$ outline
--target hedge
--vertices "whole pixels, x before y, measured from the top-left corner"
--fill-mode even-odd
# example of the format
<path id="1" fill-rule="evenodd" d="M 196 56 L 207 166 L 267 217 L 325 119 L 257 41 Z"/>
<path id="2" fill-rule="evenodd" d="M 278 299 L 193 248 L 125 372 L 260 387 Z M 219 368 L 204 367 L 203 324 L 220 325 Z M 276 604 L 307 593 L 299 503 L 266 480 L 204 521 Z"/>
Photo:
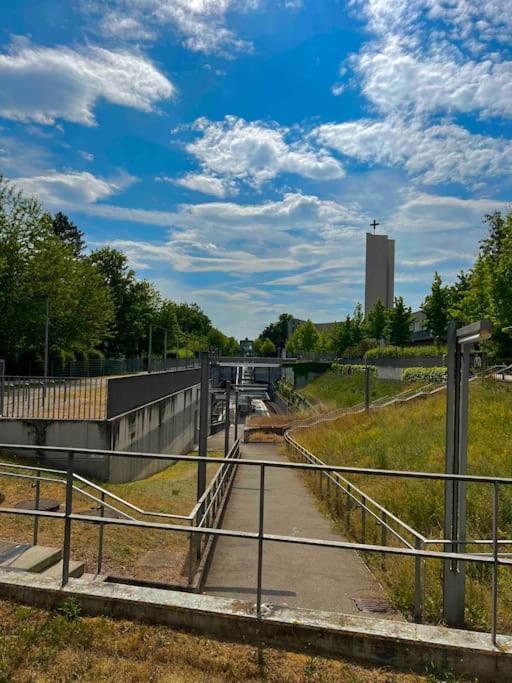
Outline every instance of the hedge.
<path id="1" fill-rule="evenodd" d="M 347 375 L 364 374 L 366 371 L 367 366 L 370 370 L 370 374 L 375 376 L 377 373 L 377 368 L 374 366 L 368 366 L 360 364 L 348 364 L 333 362 L 331 368 L 335 373 L 343 375 Z"/>
<path id="2" fill-rule="evenodd" d="M 432 383 L 445 382 L 447 377 L 447 369 L 444 367 L 433 367 L 429 368 L 421 367 L 413 367 L 407 368 L 402 372 L 402 381 L 406 383 L 419 382 Z"/>
<path id="3" fill-rule="evenodd" d="M 430 346 L 407 346 L 403 347 L 391 346 L 386 346 L 382 348 L 376 348 L 370 349 L 367 353 L 367 358 L 405 358 L 426 357 L 437 356 L 446 354 L 446 347 L 440 347 L 434 345 Z"/>

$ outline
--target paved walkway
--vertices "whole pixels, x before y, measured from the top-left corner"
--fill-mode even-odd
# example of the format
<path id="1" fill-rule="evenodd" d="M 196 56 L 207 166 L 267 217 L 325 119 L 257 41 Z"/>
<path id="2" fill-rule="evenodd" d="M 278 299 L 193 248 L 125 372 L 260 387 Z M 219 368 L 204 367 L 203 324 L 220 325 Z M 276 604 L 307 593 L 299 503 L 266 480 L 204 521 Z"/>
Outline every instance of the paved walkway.
<path id="1" fill-rule="evenodd" d="M 280 604 L 352 614 L 361 614 L 353 600 L 358 597 L 385 599 L 383 589 L 355 551 L 327 548 L 320 548 L 272 542 L 264 544 L 263 581 L 263 603 Z M 301 475 L 290 470 L 267 468 L 265 494 L 265 532 L 293 536 L 333 540 L 344 538 L 333 531 L 331 521 L 318 510 L 315 499 L 306 487 Z M 205 588 L 205 593 L 255 602 L 256 592 L 257 542 L 252 540 L 219 538 Z M 222 527 L 234 530 L 257 531 L 259 508 L 259 467 L 242 467 L 238 470 Z M 243 446 L 243 458 L 287 461 L 279 452 L 279 445 L 271 443 L 250 443 Z M 365 613 L 372 616 L 399 618 L 396 613 L 374 615 Z"/>

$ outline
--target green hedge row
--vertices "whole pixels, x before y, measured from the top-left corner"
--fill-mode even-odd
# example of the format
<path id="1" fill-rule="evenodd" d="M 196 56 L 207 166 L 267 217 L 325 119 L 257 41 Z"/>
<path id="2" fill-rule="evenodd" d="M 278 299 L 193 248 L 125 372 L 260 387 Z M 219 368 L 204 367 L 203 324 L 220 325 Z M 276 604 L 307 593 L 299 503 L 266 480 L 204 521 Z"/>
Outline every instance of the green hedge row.
<path id="1" fill-rule="evenodd" d="M 391 346 L 386 346 L 382 348 L 376 348 L 370 349 L 367 353 L 367 358 L 404 358 L 427 357 L 442 355 L 446 353 L 446 347 L 439 347 L 435 345 L 430 346 L 407 346 L 403 347 Z"/>
<path id="2" fill-rule="evenodd" d="M 433 367 L 429 368 L 421 367 L 412 367 L 410 368 L 406 368 L 402 373 L 402 381 L 406 383 L 420 382 L 431 383 L 443 382 L 446 381 L 447 373 L 447 369 L 444 367 Z"/>
<path id="3" fill-rule="evenodd" d="M 367 366 L 360 364 L 348 364 L 333 362 L 331 368 L 336 374 L 347 375 L 364 374 Z M 370 375 L 377 375 L 377 368 L 374 366 L 368 366 L 370 370 Z"/>

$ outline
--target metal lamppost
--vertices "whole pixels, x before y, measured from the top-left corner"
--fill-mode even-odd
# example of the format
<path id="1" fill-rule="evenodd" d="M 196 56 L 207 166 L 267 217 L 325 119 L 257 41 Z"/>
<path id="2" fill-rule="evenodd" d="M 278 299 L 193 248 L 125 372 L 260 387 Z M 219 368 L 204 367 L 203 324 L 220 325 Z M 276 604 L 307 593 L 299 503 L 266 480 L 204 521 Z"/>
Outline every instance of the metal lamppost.
<path id="1" fill-rule="evenodd" d="M 152 346 L 153 328 L 153 324 L 151 323 L 149 324 L 148 345 L 148 353 L 147 372 L 149 373 L 151 372 L 152 360 Z"/>
<path id="2" fill-rule="evenodd" d="M 454 321 L 449 324 L 447 337 L 448 347 L 446 432 L 445 473 L 450 474 L 465 475 L 467 471 L 468 409 L 470 358 L 470 351 L 474 343 L 488 339 L 492 332 L 492 326 L 489 320 L 485 320 L 464 326 Z M 450 541 L 444 545 L 445 552 L 460 553 L 465 551 L 466 531 L 466 482 L 445 480 L 445 493 L 444 538 Z M 448 626 L 459 627 L 464 626 L 465 582 L 465 568 L 463 562 L 456 560 L 445 560 L 444 565 L 443 590 L 443 616 Z"/>
<path id="3" fill-rule="evenodd" d="M 206 350 L 200 353 L 201 366 L 200 379 L 200 399 L 199 422 L 199 432 L 198 455 L 203 459 L 198 461 L 197 485 L 197 500 L 199 500 L 204 493 L 206 488 L 207 474 L 208 438 L 209 408 L 209 381 L 210 367 L 209 354 Z M 200 559 L 201 551 L 201 536 L 197 534 L 196 545 L 196 559 Z M 198 519 L 201 519 L 204 509 L 204 504 L 198 512 Z"/>

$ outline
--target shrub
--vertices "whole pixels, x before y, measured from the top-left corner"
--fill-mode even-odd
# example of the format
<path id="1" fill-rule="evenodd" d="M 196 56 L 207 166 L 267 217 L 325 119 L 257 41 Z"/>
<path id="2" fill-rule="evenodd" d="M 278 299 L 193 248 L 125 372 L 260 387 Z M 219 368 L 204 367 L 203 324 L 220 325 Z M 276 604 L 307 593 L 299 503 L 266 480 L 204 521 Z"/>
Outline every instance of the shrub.
<path id="1" fill-rule="evenodd" d="M 403 347 L 391 346 L 386 346 L 382 348 L 376 348 L 370 349 L 367 353 L 367 358 L 406 358 L 429 357 L 442 355 L 446 353 L 446 347 L 440 347 L 434 345 L 430 346 L 407 346 Z"/>
<path id="2" fill-rule="evenodd" d="M 428 368 L 422 367 L 412 367 L 410 368 L 406 368 L 402 373 L 402 382 L 407 383 L 420 382 L 429 383 L 446 382 L 447 370 L 445 367 L 432 367 Z"/>
<path id="3" fill-rule="evenodd" d="M 360 364 L 347 364 L 334 362 L 332 365 L 332 370 L 338 374 L 347 375 L 364 374 L 367 366 Z M 368 366 L 370 370 L 370 374 L 374 376 L 377 374 L 377 368 L 374 366 Z"/>

